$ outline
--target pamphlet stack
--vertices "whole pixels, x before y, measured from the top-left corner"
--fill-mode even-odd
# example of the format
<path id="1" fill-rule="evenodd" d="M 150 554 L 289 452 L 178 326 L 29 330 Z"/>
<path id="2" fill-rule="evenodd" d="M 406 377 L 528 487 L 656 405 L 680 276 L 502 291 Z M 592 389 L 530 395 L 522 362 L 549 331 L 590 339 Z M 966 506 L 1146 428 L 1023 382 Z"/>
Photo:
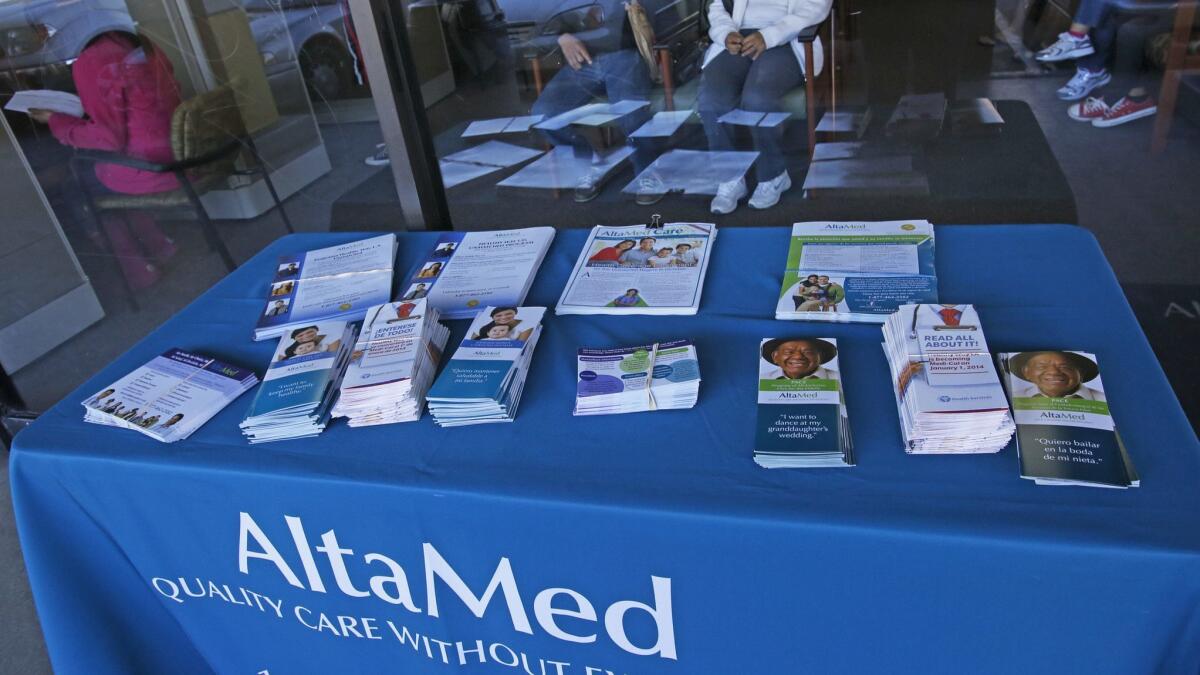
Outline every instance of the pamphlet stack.
<path id="1" fill-rule="evenodd" d="M 993 453 L 1005 448 L 1014 433 L 1014 423 L 984 336 L 978 313 L 972 305 L 921 305 L 903 305 L 884 324 L 884 345 L 894 386 L 906 451 L 914 454 Z"/>
<path id="2" fill-rule="evenodd" d="M 245 419 L 239 426 L 252 443 L 315 436 L 324 430 L 357 334 L 357 323 L 342 321 L 324 321 L 295 329 L 279 342 L 258 392 Z"/>
<path id="3" fill-rule="evenodd" d="M 171 349 L 140 367 L 83 402 L 86 422 L 136 430 L 163 442 L 172 442 L 185 439 L 231 402 L 259 382 L 257 376 L 249 370 L 227 364 L 207 356 Z"/>
<path id="4" fill-rule="evenodd" d="M 263 311 L 260 315 L 253 334 L 256 341 L 281 337 L 298 328 L 326 321 L 359 321 L 364 317 L 368 308 L 388 301 L 391 297 L 394 262 L 398 244 L 394 233 L 298 254 L 282 256 L 278 259 Z"/>
<path id="5" fill-rule="evenodd" d="M 468 328 L 468 333 L 428 393 L 431 414 L 438 426 L 460 426 L 485 423 L 510 422 L 514 420 L 534 350 L 542 329 L 541 320 L 545 312 L 545 307 L 485 307 Z"/>
<path id="6" fill-rule="evenodd" d="M 854 466 L 855 461 L 847 411 L 842 388 L 836 338 L 785 337 L 761 339 L 759 349 L 758 407 L 754 461 L 764 468 L 805 468 Z"/>
<path id="7" fill-rule="evenodd" d="M 695 346 L 687 339 L 625 348 L 603 349 L 582 348 L 578 350 L 577 367 L 577 394 L 573 415 L 597 415 L 691 408 L 696 403 L 700 381 L 700 374 Z"/>
<path id="8" fill-rule="evenodd" d="M 878 222 L 811 222 L 794 224 L 783 281 L 776 309 L 776 319 L 840 322 L 881 323 L 902 304 L 937 302 L 934 227 L 926 220 Z"/>
<path id="9" fill-rule="evenodd" d="M 440 313 L 423 299 L 412 302 L 398 302 L 381 305 L 369 310 L 350 359 L 332 415 L 336 417 L 347 417 L 352 427 L 415 421 L 420 418 L 425 404 L 425 396 L 436 372 L 449 332 L 438 320 Z"/>
<path id="10" fill-rule="evenodd" d="M 1013 406 L 1021 476 L 1041 485 L 1071 485 L 1124 488 L 1140 486 L 1140 480 L 1113 422 L 1095 355 L 1080 351 L 1046 350 L 1000 354 L 998 359 Z"/>
<path id="11" fill-rule="evenodd" d="M 715 225 L 702 223 L 669 223 L 661 226 L 595 227 L 592 231 L 575 265 L 556 307 L 557 314 L 621 314 L 696 315 L 717 231 Z"/>

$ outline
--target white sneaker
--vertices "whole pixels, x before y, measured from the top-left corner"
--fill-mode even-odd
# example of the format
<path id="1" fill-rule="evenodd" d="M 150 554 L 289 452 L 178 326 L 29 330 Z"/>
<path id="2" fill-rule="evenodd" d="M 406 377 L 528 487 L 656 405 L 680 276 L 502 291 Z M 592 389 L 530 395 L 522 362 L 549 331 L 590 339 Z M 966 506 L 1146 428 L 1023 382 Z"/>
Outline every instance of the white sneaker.
<path id="1" fill-rule="evenodd" d="M 777 204 L 781 197 L 782 193 L 786 192 L 792 185 L 789 175 L 786 170 L 778 176 L 768 181 L 759 183 L 748 203 L 754 209 L 767 209 Z"/>
<path id="2" fill-rule="evenodd" d="M 739 201 L 747 195 L 748 191 L 744 177 L 737 180 L 719 184 L 716 196 L 712 199 L 710 210 L 716 214 L 729 214 L 735 210 Z"/>
<path id="3" fill-rule="evenodd" d="M 1062 32 L 1054 43 L 1035 54 L 1035 59 L 1040 62 L 1048 63 L 1080 58 L 1094 53 L 1094 48 L 1088 36 L 1079 39 L 1068 32 Z"/>
<path id="4" fill-rule="evenodd" d="M 1094 90 L 1110 82 L 1112 77 L 1106 69 L 1098 72 L 1092 72 L 1082 68 L 1078 68 L 1076 74 L 1064 86 L 1057 90 L 1057 95 L 1061 100 L 1072 101 L 1081 100 Z"/>

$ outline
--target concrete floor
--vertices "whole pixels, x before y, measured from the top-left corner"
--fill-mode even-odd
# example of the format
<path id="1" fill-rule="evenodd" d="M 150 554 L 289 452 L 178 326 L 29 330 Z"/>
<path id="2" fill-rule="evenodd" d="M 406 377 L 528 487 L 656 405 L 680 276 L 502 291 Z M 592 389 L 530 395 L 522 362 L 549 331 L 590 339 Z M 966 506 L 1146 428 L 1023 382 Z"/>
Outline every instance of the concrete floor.
<path id="1" fill-rule="evenodd" d="M 998 79 L 967 86 L 960 94 L 1024 100 L 1032 105 L 1076 196 L 1081 224 L 1096 234 L 1123 284 L 1170 284 L 1181 296 L 1200 288 L 1200 266 L 1195 265 L 1200 233 L 1195 225 L 1200 209 L 1200 190 L 1195 190 L 1195 176 L 1200 175 L 1200 129 L 1178 120 L 1169 149 L 1160 156 L 1149 155 L 1150 123 L 1149 119 L 1106 131 L 1072 122 L 1052 93 L 1066 76 Z M 106 311 L 127 315 L 125 319 L 105 321 L 90 330 L 87 342 L 98 346 L 84 358 L 71 359 L 74 364 L 100 364 L 111 360 L 131 342 L 170 315 L 181 303 L 196 296 L 223 273 L 214 255 L 205 251 L 195 231 L 167 226 L 186 254 L 167 272 L 175 297 L 149 303 L 138 315 L 128 314 L 120 298 L 106 298 Z M 0 610 L 6 629 L 0 632 L 0 673 L 32 674 L 50 672 L 28 587 L 13 523 L 6 461 L 0 468 L 0 563 L 7 572 L 0 579 Z M 377 125 L 370 123 L 343 123 L 322 128 L 335 171 L 285 204 L 300 232 L 328 229 L 330 203 L 375 170 L 365 167 L 360 159 L 373 151 L 378 138 Z M 17 384 L 28 391 L 33 405 L 47 406 L 89 375 L 93 365 L 80 365 L 64 373 L 62 360 L 50 356 L 44 365 L 19 374 Z M 221 230 L 238 261 L 246 259 L 284 231 L 275 214 L 256 222 L 221 225 Z M 106 261 L 99 252 L 84 264 L 100 270 Z M 1156 349 L 1170 349 L 1172 345 L 1155 345 Z"/>

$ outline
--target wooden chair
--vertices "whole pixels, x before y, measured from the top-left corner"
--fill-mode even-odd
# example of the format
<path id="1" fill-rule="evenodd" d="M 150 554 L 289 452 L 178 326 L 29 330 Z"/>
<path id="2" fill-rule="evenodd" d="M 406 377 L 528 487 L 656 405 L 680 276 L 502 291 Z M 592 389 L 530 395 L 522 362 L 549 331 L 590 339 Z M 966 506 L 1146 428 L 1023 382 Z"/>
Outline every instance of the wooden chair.
<path id="1" fill-rule="evenodd" d="M 1152 152 L 1158 153 L 1165 149 L 1167 138 L 1173 121 L 1174 111 L 1182 78 L 1187 74 L 1200 72 L 1200 54 L 1188 55 L 1187 50 L 1195 19 L 1197 4 L 1195 0 L 1187 0 L 1178 4 L 1175 9 L 1175 16 L 1159 96 L 1157 114 L 1152 135 Z"/>
<path id="2" fill-rule="evenodd" d="M 101 214 L 107 212 L 190 209 L 195 215 L 211 250 L 217 252 L 227 269 L 232 272 L 236 264 L 209 217 L 200 199 L 200 195 L 226 185 L 230 176 L 262 175 L 289 234 L 294 231 L 271 178 L 242 119 L 232 86 L 227 84 L 183 102 L 173 112 L 171 128 L 171 144 L 175 162 L 162 164 L 135 158 L 117 153 L 89 150 L 79 150 L 71 160 L 71 169 L 82 188 L 84 199 L 102 233 Z M 165 192 L 145 194 L 108 193 L 92 195 L 81 178 L 83 171 L 92 171 L 96 163 L 110 163 L 157 173 L 170 173 L 177 177 L 181 188 Z M 238 169 L 238 160 L 245 153 L 252 161 L 247 169 Z M 132 288 L 126 284 L 131 304 L 138 309 Z"/>

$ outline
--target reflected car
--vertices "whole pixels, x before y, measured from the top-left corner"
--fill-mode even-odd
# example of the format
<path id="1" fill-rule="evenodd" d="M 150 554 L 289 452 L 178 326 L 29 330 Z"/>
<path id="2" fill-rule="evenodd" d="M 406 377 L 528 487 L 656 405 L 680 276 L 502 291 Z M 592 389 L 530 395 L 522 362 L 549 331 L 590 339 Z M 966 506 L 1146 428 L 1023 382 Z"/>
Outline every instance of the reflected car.
<path id="1" fill-rule="evenodd" d="M 356 74 L 354 52 L 347 34 L 342 4 L 337 0 L 242 0 L 241 4 L 249 16 L 251 28 L 269 76 L 297 59 L 311 96 L 316 100 L 337 99 L 351 94 L 359 84 Z"/>

